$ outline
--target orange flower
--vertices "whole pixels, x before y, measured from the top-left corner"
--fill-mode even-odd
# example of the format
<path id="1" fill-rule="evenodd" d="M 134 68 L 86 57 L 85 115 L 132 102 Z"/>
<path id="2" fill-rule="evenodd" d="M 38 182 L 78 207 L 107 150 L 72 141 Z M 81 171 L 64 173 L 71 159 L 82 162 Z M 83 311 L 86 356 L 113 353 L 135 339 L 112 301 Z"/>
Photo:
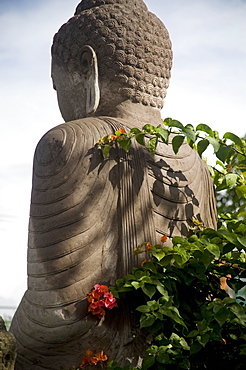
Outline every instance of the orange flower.
<path id="1" fill-rule="evenodd" d="M 151 244 L 149 241 L 147 244 L 146 242 L 146 251 L 148 251 L 152 249 Z"/>
<path id="2" fill-rule="evenodd" d="M 119 130 L 122 134 L 126 133 L 125 129 L 123 128 L 119 128 L 119 129 L 118 132 Z"/>
<path id="3" fill-rule="evenodd" d="M 79 368 L 82 369 L 88 366 L 89 365 L 95 365 L 97 362 L 96 363 L 93 355 L 92 357 L 93 353 L 91 350 L 87 350 L 86 352 L 86 356 L 82 358 L 81 362 L 81 366 L 80 364 Z"/>
<path id="4" fill-rule="evenodd" d="M 165 233 L 160 239 L 162 243 L 165 243 L 167 240 L 168 237 Z"/>
<path id="5" fill-rule="evenodd" d="M 90 350 L 87 350 L 86 352 L 86 356 L 81 359 L 81 364 L 79 367 L 79 369 L 83 369 L 87 367 L 88 366 L 92 365 L 96 365 L 100 362 L 107 361 L 108 358 L 106 354 L 102 351 L 98 353 L 95 355 L 92 354 L 94 353 Z"/>
<path id="6" fill-rule="evenodd" d="M 87 294 L 91 297 L 88 298 L 88 302 L 89 301 L 93 302 L 92 301 L 100 299 L 101 295 L 102 296 L 101 292 L 94 290 L 93 290 Z"/>
<path id="7" fill-rule="evenodd" d="M 98 362 L 101 361 L 101 362 L 103 361 L 107 361 L 108 357 L 102 350 L 101 352 L 100 352 L 97 354 L 95 356 Z"/>
<path id="8" fill-rule="evenodd" d="M 118 136 L 112 134 L 108 136 L 109 141 L 114 141 L 117 137 Z"/>

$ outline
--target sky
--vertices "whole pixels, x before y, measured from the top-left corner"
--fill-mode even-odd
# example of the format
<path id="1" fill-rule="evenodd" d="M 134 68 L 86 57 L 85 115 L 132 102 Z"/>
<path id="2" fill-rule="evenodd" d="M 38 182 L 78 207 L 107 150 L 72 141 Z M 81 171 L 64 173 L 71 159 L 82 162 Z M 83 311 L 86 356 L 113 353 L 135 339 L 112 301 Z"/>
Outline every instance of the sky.
<path id="1" fill-rule="evenodd" d="M 73 14 L 79 0 L 0 0 L 0 158 L 0 314 L 12 314 L 13 310 L 1 309 L 2 306 L 17 306 L 26 288 L 26 261 L 29 207 L 30 201 L 33 156 L 36 145 L 43 134 L 51 128 L 63 122 L 57 105 L 56 94 L 52 87 L 50 76 L 50 50 L 53 36 L 62 24 L 66 22 Z M 200 123 L 204 123 L 223 134 L 228 130 L 242 137 L 246 132 L 246 21 L 246 0 L 145 0 L 147 7 L 162 20 L 169 31 L 173 46 L 174 60 L 170 84 L 161 117 L 171 117 L 180 121 L 184 124 L 190 123 L 196 126 Z"/>

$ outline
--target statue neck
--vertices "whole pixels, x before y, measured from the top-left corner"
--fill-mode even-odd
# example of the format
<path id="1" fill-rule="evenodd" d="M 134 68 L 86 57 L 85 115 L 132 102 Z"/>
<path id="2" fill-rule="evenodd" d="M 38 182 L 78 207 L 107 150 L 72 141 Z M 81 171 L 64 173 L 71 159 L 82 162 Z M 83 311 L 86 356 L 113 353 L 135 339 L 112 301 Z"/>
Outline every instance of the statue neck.
<path id="1" fill-rule="evenodd" d="M 130 128 L 136 127 L 140 129 L 146 124 L 151 124 L 155 126 L 161 123 L 161 117 L 160 110 L 155 108 L 143 105 L 139 103 L 134 103 L 129 100 L 120 103 L 113 107 L 107 108 L 107 112 L 99 108 L 92 116 L 105 116 L 122 119 L 127 122 L 127 126 Z"/>

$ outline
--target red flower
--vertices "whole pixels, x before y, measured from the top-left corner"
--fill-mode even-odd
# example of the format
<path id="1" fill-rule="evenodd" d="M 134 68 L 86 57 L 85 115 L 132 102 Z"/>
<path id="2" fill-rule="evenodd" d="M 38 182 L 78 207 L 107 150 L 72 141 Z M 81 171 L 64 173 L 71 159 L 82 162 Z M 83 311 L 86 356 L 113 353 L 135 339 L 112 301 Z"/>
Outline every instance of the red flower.
<path id="1" fill-rule="evenodd" d="M 118 307 L 116 301 L 116 300 L 113 296 L 113 294 L 109 291 L 107 286 L 106 285 L 96 284 L 95 286 L 94 284 L 94 289 L 88 293 L 89 297 L 88 296 L 88 301 L 90 304 L 88 308 L 88 312 L 90 312 L 94 315 L 98 317 L 100 320 L 104 315 L 105 317 L 105 312 L 104 308 L 111 309 L 115 307 Z"/>
<path id="2" fill-rule="evenodd" d="M 109 292 L 110 293 L 105 293 L 104 296 L 104 304 L 107 309 L 111 309 L 115 307 L 118 307 L 118 304 L 117 306 L 116 300 L 113 296 L 113 294 Z"/>
<path id="3" fill-rule="evenodd" d="M 106 313 L 103 307 L 104 305 L 104 303 L 100 303 L 103 301 L 96 301 L 98 302 L 91 303 L 88 308 L 88 312 L 90 312 L 94 315 L 98 317 L 100 319 L 104 316 L 105 316 Z"/>
<path id="4" fill-rule="evenodd" d="M 94 290 L 101 293 L 101 295 L 102 295 L 107 292 L 108 292 L 108 287 L 105 285 L 98 284 L 94 285 Z"/>

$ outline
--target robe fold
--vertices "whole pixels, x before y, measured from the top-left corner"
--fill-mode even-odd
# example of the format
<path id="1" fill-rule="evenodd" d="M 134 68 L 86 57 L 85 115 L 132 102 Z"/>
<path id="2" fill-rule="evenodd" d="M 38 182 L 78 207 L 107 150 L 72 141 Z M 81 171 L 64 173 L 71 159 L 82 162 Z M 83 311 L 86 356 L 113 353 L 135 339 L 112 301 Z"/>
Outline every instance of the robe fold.
<path id="1" fill-rule="evenodd" d="M 117 147 L 112 147 L 108 159 L 103 159 L 100 149 L 94 145 L 101 138 L 121 128 L 128 130 L 127 122 L 109 117 L 92 117 L 59 125 L 46 133 L 37 145 L 34 158 L 28 244 L 28 288 L 17 310 L 10 329 L 16 338 L 18 355 L 16 369 L 35 370 L 47 369 L 56 370 L 79 364 L 86 351 L 90 349 L 96 353 L 104 350 L 110 358 L 116 360 L 122 365 L 127 364 L 130 357 L 135 365 L 139 359 L 135 355 L 143 353 L 146 345 L 144 335 L 135 327 L 134 318 L 129 307 L 115 308 L 106 314 L 103 324 L 88 312 L 87 294 L 95 284 L 113 285 L 117 279 L 125 276 L 134 267 L 139 267 L 146 255 L 134 255 L 134 249 L 142 242 L 160 243 L 160 237 L 166 233 L 171 238 L 176 235 L 187 236 L 194 217 L 208 227 L 216 228 L 216 207 L 212 181 L 207 167 L 194 150 L 185 143 L 176 156 L 173 152 L 171 146 L 158 142 L 155 158 L 151 156 L 146 148 L 134 142 L 128 153 Z"/>

